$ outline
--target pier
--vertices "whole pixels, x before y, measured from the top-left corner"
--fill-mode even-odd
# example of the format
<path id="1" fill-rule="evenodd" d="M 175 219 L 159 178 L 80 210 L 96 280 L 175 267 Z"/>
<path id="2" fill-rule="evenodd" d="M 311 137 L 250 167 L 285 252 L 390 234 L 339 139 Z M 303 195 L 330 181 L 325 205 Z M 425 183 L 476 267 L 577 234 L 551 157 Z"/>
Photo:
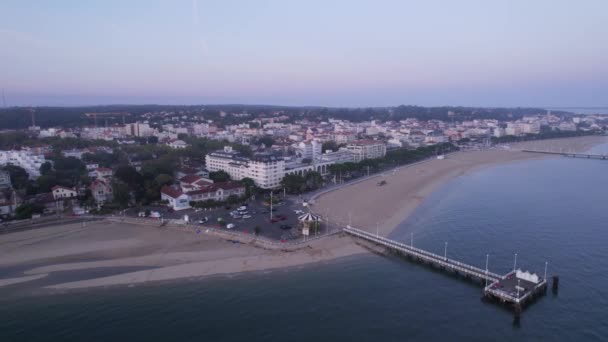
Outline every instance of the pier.
<path id="1" fill-rule="evenodd" d="M 560 152 L 547 151 L 531 150 L 522 150 L 522 152 L 533 153 L 544 154 L 555 155 L 559 155 L 572 158 L 590 159 L 607 160 L 608 160 L 608 155 L 588 154 L 582 153 Z"/>
<path id="2" fill-rule="evenodd" d="M 514 264 L 514 270 L 504 275 L 497 274 L 489 271 L 487 260 L 485 269 L 464 263 L 447 257 L 447 249 L 443 256 L 368 232 L 347 225 L 343 230 L 347 234 L 379 245 L 397 253 L 431 265 L 443 270 L 460 274 L 468 278 L 480 279 L 484 283 L 483 294 L 484 298 L 493 300 L 499 303 L 512 306 L 517 316 L 525 306 L 541 295 L 546 294 L 547 284 L 546 278 L 547 266 L 545 263 L 545 274 L 542 278 L 535 274 L 516 270 Z"/>

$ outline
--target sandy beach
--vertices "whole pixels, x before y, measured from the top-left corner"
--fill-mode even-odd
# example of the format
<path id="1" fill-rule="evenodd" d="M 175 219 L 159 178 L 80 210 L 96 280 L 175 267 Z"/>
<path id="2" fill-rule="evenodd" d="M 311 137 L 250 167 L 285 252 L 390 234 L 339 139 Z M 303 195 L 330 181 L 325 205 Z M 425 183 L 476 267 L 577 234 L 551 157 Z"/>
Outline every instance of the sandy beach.
<path id="1" fill-rule="evenodd" d="M 291 251 L 269 250 L 246 244 L 236 244 L 214 236 L 184 232 L 163 228 L 114 222 L 98 221 L 85 224 L 71 224 L 0 235 L 0 271 L 8 269 L 17 271 L 0 273 L 0 286 L 19 286 L 27 283 L 46 282 L 43 286 L 50 289 L 66 289 L 131 284 L 280 268 L 326 261 L 365 252 L 352 238 L 338 235 L 315 241 Z M 518 151 L 525 148 L 577 151 L 584 151 L 595 145 L 608 142 L 607 137 L 583 137 L 568 139 L 550 140 L 513 144 L 507 149 L 454 153 L 441 160 L 432 160 L 391 171 L 377 177 L 324 194 L 315 200 L 314 211 L 328 216 L 329 220 L 375 232 L 377 222 L 381 234 L 387 235 L 413 212 L 428 196 L 445 182 L 483 167 L 529 159 L 547 157 Z M 98 268 L 110 268 L 116 271 L 113 275 L 48 284 L 48 280 L 57 272 L 78 272 Z M 380 179 L 386 180 L 387 186 L 376 186 Z M 130 269 L 120 273 L 122 267 Z M 133 272 L 134 266 L 142 269 Z"/>

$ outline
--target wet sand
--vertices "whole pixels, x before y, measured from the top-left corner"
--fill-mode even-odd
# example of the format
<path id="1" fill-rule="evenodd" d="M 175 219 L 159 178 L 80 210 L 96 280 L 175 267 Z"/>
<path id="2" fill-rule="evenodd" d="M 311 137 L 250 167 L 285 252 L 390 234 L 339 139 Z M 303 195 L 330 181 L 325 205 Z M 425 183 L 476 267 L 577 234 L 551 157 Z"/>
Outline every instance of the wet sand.
<path id="1" fill-rule="evenodd" d="M 83 225 L 75 224 L 37 229 L 0 236 L 0 287 L 36 280 L 54 272 L 75 272 L 105 267 L 145 267 L 149 269 L 96 278 L 49 285 L 49 289 L 64 289 L 133 284 L 156 281 L 282 268 L 330 260 L 365 252 L 351 237 L 335 236 L 312 242 L 292 251 L 268 250 L 245 244 L 235 244 L 214 236 L 195 234 L 158 227 L 100 221 Z M 483 167 L 548 156 L 519 152 L 520 149 L 530 148 L 577 151 L 583 151 L 595 145 L 608 142 L 607 137 L 584 137 L 578 138 L 540 141 L 510 145 L 510 149 L 452 153 L 443 160 L 433 160 L 388 172 L 380 176 L 324 194 L 315 201 L 314 210 L 328 216 L 329 220 L 375 232 L 377 222 L 380 234 L 387 235 L 413 212 L 430 194 L 447 181 Z M 2 269 L 25 265 L 25 271 L 20 274 L 4 274 Z M 381 178 L 387 181 L 385 186 L 376 185 Z M 37 265 L 28 268 L 29 263 Z"/>

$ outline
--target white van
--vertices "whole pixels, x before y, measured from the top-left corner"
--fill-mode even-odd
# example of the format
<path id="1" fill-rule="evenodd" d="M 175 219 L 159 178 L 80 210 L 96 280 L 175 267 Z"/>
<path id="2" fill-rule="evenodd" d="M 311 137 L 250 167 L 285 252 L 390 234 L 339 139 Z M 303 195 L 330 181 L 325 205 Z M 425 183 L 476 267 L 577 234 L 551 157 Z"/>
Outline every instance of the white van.
<path id="1" fill-rule="evenodd" d="M 235 224 L 230 223 L 229 224 L 228 223 L 226 227 L 227 229 L 231 229 L 235 228 Z"/>

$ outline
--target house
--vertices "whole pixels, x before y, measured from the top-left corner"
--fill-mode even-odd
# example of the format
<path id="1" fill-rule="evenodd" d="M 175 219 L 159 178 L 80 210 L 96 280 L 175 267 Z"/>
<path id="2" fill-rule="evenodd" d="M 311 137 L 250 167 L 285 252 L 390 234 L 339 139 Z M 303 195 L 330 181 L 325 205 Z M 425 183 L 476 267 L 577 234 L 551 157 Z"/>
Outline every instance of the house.
<path id="1" fill-rule="evenodd" d="M 180 184 L 180 188 L 185 191 L 193 190 L 197 190 L 210 184 L 213 184 L 213 180 L 196 175 L 190 174 L 192 175 L 187 175 L 179 179 Z"/>
<path id="2" fill-rule="evenodd" d="M 31 196 L 26 198 L 25 202 L 32 204 L 36 204 L 42 206 L 44 214 L 49 214 L 64 210 L 63 209 L 63 205 L 64 205 L 63 201 L 58 201 L 54 199 L 53 194 L 49 192 L 50 193 L 42 193 Z"/>
<path id="3" fill-rule="evenodd" d="M 178 140 L 173 140 L 167 143 L 167 145 L 173 149 L 184 149 L 188 147 L 188 144 L 182 140 Z"/>
<path id="4" fill-rule="evenodd" d="M 189 196 L 189 200 L 194 202 L 201 201 L 213 200 L 218 202 L 225 201 L 232 195 L 239 197 L 244 196 L 246 191 L 245 186 L 238 182 L 226 182 L 210 184 L 206 186 L 199 189 L 187 192 Z"/>
<path id="5" fill-rule="evenodd" d="M 245 196 L 245 186 L 240 183 L 230 181 L 232 182 L 214 183 L 208 183 L 199 187 L 194 189 L 186 184 L 186 187 L 183 188 L 177 185 L 169 186 L 164 186 L 161 190 L 161 199 L 167 201 L 169 206 L 175 210 L 190 209 L 190 202 L 206 201 L 210 200 L 219 201 L 217 202 L 225 201 L 232 195 L 239 197 Z"/>
<path id="6" fill-rule="evenodd" d="M 179 187 L 175 186 L 164 186 L 161 190 L 161 200 L 166 200 L 169 206 L 175 210 L 181 210 L 190 208 L 189 199 L 188 195 L 183 192 Z"/>
<path id="7" fill-rule="evenodd" d="M 91 183 L 90 188 L 93 196 L 95 200 L 98 204 L 102 204 L 109 201 L 113 200 L 113 191 L 109 181 L 102 179 L 98 178 Z"/>
<path id="8" fill-rule="evenodd" d="M 53 197 L 55 200 L 67 198 L 76 198 L 77 196 L 77 192 L 75 189 L 57 185 L 52 188 L 52 192 Z"/>
<path id="9" fill-rule="evenodd" d="M 0 216 L 6 217 L 12 215 L 14 211 L 21 203 L 21 199 L 16 192 L 9 188 L 5 188 L 0 191 Z"/>

